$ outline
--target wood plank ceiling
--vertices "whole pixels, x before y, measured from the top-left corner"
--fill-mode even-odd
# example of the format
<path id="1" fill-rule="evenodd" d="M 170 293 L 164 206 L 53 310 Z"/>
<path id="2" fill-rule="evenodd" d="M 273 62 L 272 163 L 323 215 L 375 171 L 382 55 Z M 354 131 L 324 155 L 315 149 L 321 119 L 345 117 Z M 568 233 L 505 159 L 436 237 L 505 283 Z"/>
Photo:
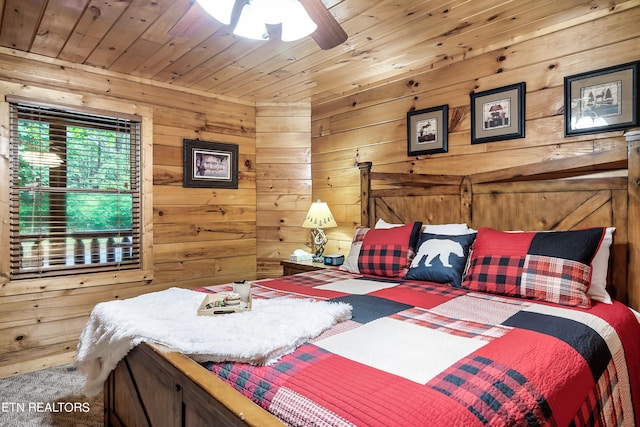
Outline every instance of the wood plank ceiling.
<path id="1" fill-rule="evenodd" d="M 187 88 L 253 101 L 295 101 L 311 99 L 312 103 L 320 103 L 376 85 L 413 76 L 419 72 L 491 51 L 496 51 L 498 73 L 500 52 L 514 42 L 522 41 L 639 5 L 639 0 L 616 1 L 608 0 L 322 0 L 349 35 L 347 42 L 331 50 L 321 50 L 311 38 L 286 43 L 279 40 L 257 41 L 238 38 L 226 27 L 213 19 L 193 0 L 1 0 L 0 46 L 21 54 L 34 54 Z"/>

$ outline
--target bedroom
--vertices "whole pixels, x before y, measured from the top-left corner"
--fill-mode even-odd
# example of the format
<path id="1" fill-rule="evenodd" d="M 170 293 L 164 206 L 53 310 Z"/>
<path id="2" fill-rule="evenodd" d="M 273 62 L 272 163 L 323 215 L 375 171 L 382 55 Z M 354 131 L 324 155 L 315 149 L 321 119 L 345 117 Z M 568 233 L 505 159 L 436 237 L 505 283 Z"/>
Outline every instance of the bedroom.
<path id="1" fill-rule="evenodd" d="M 374 3 L 361 1 L 326 2 L 350 33 L 350 40 L 336 52 L 322 52 L 309 40 L 298 43 L 283 55 L 322 55 L 317 67 L 312 59 L 301 63 L 304 68 L 273 66 L 269 77 L 247 74 L 248 81 L 257 80 L 256 97 L 227 95 L 221 80 L 218 91 L 183 89 L 171 82 L 170 69 L 159 74 L 160 83 L 154 83 L 139 62 L 126 59 L 149 51 L 167 37 L 168 22 L 152 26 L 134 46 L 131 38 L 111 50 L 107 41 L 99 46 L 90 62 L 84 63 L 94 45 L 75 53 L 39 38 L 40 5 L 25 15 L 23 27 L 32 29 L 24 34 L 12 29 L 10 10 L 20 10 L 20 2 L 5 1 L 1 35 L 0 77 L 3 94 L 109 110 L 145 108 L 151 111 L 153 120 L 152 197 L 153 256 L 148 272 L 154 276 L 114 282 L 104 278 L 78 283 L 50 279 L 29 283 L 7 283 L 7 257 L 3 256 L 3 281 L 0 300 L 2 349 L 0 377 L 71 362 L 78 336 L 96 302 L 128 297 L 173 286 L 192 288 L 217 283 L 282 275 L 280 261 L 309 242 L 308 231 L 300 226 L 311 202 L 319 198 L 329 204 L 339 226 L 329 230 L 328 253 L 348 251 L 355 226 L 360 222 L 360 186 L 357 162 L 372 161 L 378 171 L 469 174 L 554 159 L 568 159 L 595 152 L 610 153 L 612 163 L 626 157 L 626 143 L 621 131 L 564 137 L 563 77 L 638 60 L 640 6 L 635 2 L 567 2 L 566 11 L 556 11 L 552 1 L 537 8 L 550 14 L 512 27 L 522 33 L 481 31 L 481 23 L 498 14 L 482 6 L 497 2 L 478 2 L 483 11 L 477 15 L 460 13 L 454 6 L 465 2 L 448 2 L 451 12 L 434 5 L 431 9 L 438 32 L 423 40 L 407 38 L 411 30 L 395 35 L 408 40 L 405 44 L 393 39 L 383 27 L 385 19 L 395 28 L 417 11 L 427 14 L 429 2 Z M 526 138 L 471 145 L 469 93 L 497 88 L 525 81 L 526 85 Z M 184 138 L 239 144 L 239 186 L 238 190 L 182 188 L 182 144 Z M 449 104 L 449 147 L 447 153 L 407 157 L 406 112 Z M 388 42 L 376 52 L 376 37 L 365 30 L 380 16 L 380 32 Z M 252 86 L 232 77 L 243 70 L 230 66 L 224 76 L 250 95 Z M 249 67 L 273 56 L 262 47 L 262 56 L 238 63 L 236 67 Z M 304 70 L 319 77 L 318 89 L 306 89 Z M 517 2 L 515 14 L 527 17 L 528 2 Z M 167 2 L 157 2 L 169 18 L 178 14 Z M 410 65 L 404 69 L 380 57 L 405 59 Z M 190 8 L 186 0 L 172 5 L 183 12 Z M 471 43 L 475 49 L 461 51 L 458 43 Z M 640 295 L 629 301 L 637 309 L 640 305 Z M 128 77 L 126 66 L 139 68 Z M 442 42 L 436 54 L 427 49 Z M 107 62 L 91 66 L 100 56 Z M 475 33 L 484 38 L 473 45 Z M 63 53 L 56 60 L 55 45 Z M 127 2 L 113 2 L 120 9 Z M 76 2 L 84 9 L 88 2 Z M 146 2 L 132 2 L 130 8 Z"/>

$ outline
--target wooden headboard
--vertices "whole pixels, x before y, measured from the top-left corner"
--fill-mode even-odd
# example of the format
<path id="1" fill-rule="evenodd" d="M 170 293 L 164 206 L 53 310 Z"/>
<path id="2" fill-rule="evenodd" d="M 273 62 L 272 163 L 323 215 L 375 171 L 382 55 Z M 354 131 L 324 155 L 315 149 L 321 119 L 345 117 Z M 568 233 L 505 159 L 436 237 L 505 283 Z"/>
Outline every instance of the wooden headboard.
<path id="1" fill-rule="evenodd" d="M 467 223 L 471 228 L 490 227 L 502 230 L 567 230 L 601 226 L 616 227 L 610 261 L 608 289 L 613 298 L 640 310 L 640 261 L 638 250 L 640 243 L 640 180 L 640 141 L 629 142 L 629 153 L 612 151 L 583 155 L 568 159 L 552 160 L 534 164 L 465 176 L 453 175 L 432 175 L 373 172 L 371 163 L 360 163 L 362 212 L 360 223 L 372 227 L 379 218 L 392 223 L 420 221 L 426 224 Z"/>

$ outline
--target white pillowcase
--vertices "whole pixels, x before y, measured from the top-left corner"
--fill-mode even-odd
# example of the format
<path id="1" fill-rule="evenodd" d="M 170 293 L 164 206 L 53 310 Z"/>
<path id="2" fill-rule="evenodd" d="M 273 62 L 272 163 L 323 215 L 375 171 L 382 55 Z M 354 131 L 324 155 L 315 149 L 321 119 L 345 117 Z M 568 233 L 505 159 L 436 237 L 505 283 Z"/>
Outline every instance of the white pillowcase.
<path id="1" fill-rule="evenodd" d="M 469 229 L 465 223 L 459 224 L 453 223 L 451 224 L 428 224 L 422 229 L 423 233 L 437 234 L 442 235 L 458 235 L 471 234 L 476 232 L 475 230 Z"/>
<path id="2" fill-rule="evenodd" d="M 360 252 L 362 245 L 362 240 L 357 242 L 353 242 L 350 248 L 349 254 L 348 254 L 343 263 L 339 268 L 339 270 L 346 271 L 354 273 L 359 273 L 358 260 Z"/>
<path id="3" fill-rule="evenodd" d="M 476 231 L 468 228 L 466 223 L 459 224 L 454 223 L 450 224 L 428 224 L 424 225 L 421 231 L 425 233 L 444 235 L 459 235 L 476 233 Z M 397 227 L 405 224 L 397 224 L 389 223 L 380 218 L 376 223 L 374 228 L 383 229 Z"/>
<path id="4" fill-rule="evenodd" d="M 379 229 L 387 229 L 397 227 L 404 225 L 405 224 L 399 224 L 389 223 L 384 220 L 380 218 L 376 223 L 374 227 L 374 228 Z"/>
<path id="5" fill-rule="evenodd" d="M 615 231 L 615 227 L 607 227 L 606 230 L 605 235 L 592 261 L 592 278 L 590 287 L 588 288 L 587 295 L 593 300 L 608 304 L 612 304 L 611 298 L 606 289 L 610 252 L 610 247 L 613 241 L 613 234 Z"/>

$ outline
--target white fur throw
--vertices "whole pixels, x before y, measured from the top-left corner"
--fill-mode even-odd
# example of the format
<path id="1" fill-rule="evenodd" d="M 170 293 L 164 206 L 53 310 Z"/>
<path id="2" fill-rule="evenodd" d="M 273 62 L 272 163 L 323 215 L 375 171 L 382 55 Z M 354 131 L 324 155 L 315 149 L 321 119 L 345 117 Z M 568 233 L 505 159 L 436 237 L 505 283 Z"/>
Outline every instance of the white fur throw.
<path id="1" fill-rule="evenodd" d="M 334 324 L 351 318 L 351 308 L 350 304 L 290 298 L 254 299 L 251 311 L 217 316 L 197 316 L 197 310 L 206 294 L 186 289 L 171 288 L 164 291 L 150 293 L 128 299 L 100 303 L 95 306 L 80 337 L 76 354 L 76 364 L 86 377 L 84 392 L 89 395 L 99 392 L 109 374 L 131 349 L 142 342 L 156 342 L 188 355 L 198 361 L 234 361 L 262 365 L 272 364 L 282 356 L 291 352 L 307 340 L 320 334 Z"/>

